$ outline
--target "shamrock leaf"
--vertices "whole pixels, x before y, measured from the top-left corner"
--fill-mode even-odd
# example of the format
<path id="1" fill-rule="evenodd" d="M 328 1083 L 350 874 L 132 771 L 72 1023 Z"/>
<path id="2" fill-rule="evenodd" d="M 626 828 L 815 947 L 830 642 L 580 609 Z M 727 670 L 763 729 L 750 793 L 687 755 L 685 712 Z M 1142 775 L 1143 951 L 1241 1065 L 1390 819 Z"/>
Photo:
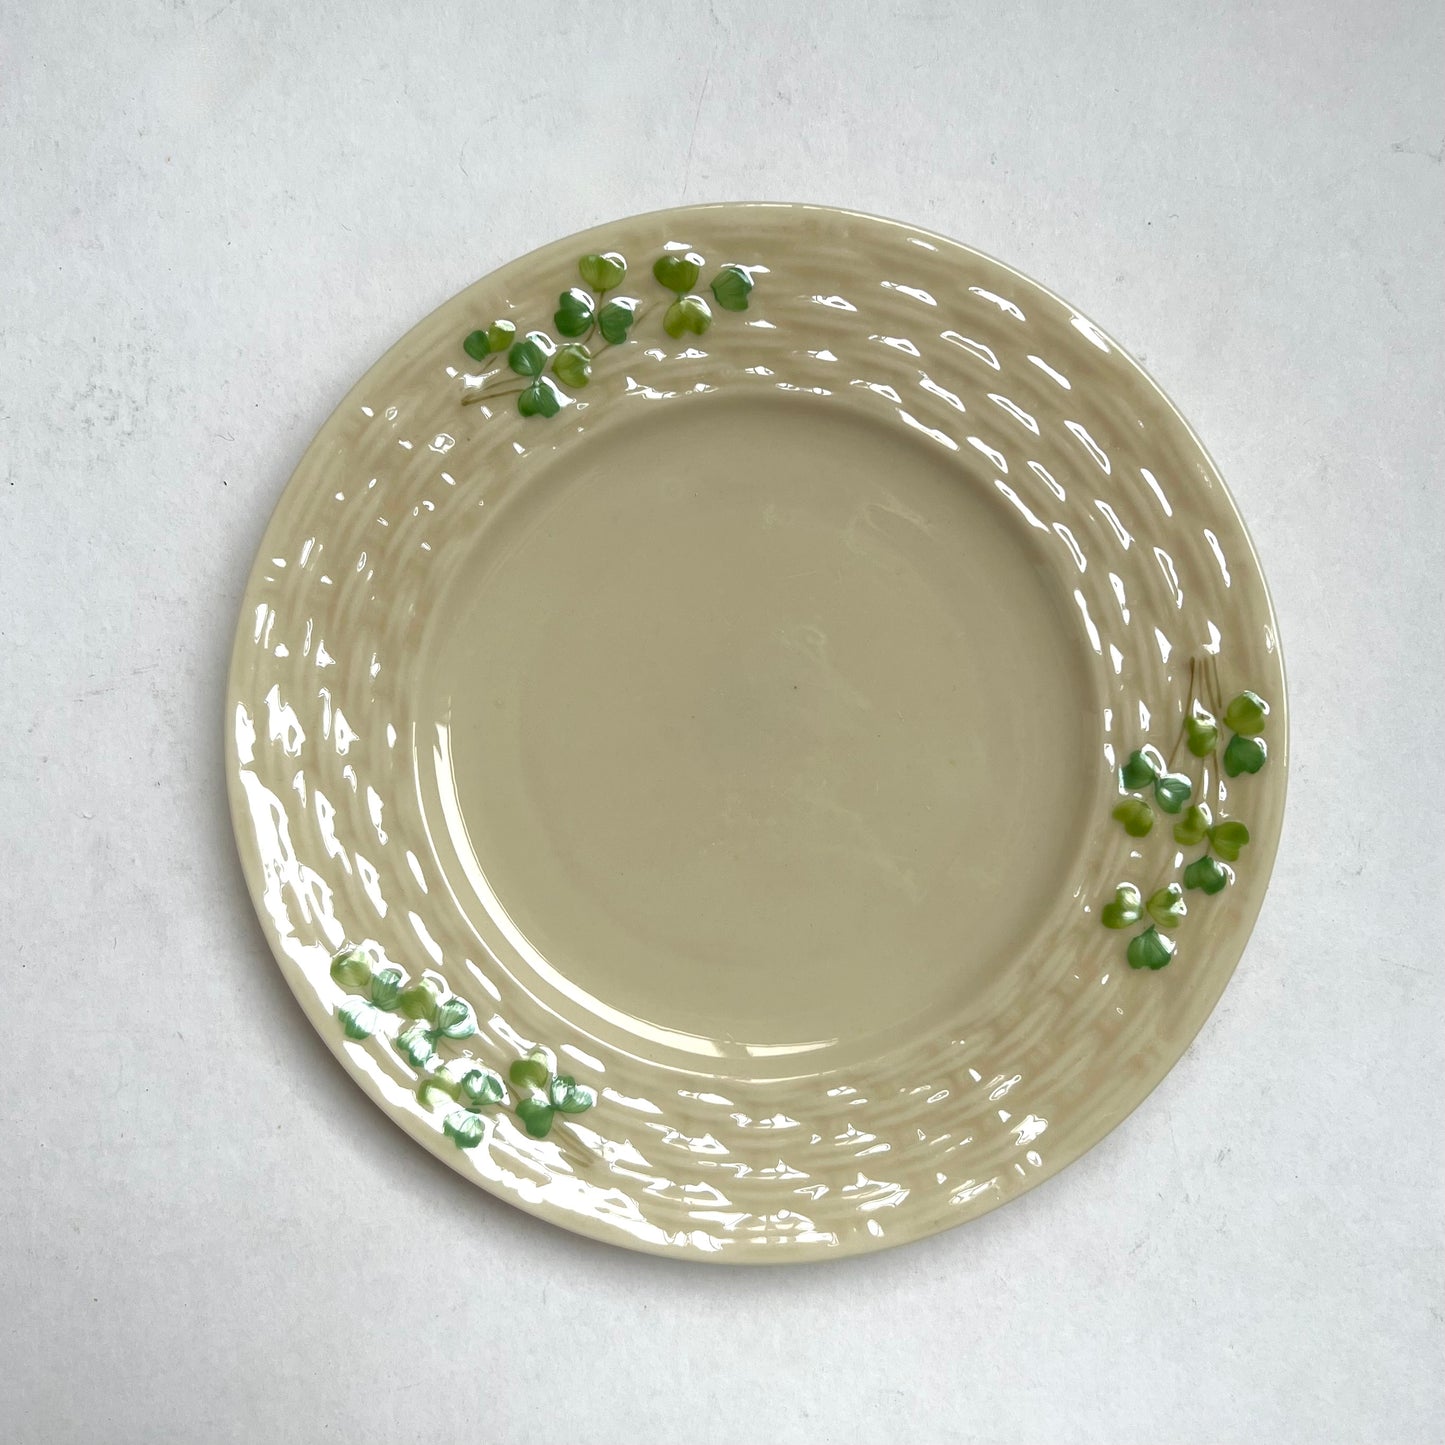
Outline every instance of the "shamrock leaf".
<path id="1" fill-rule="evenodd" d="M 627 339 L 628 332 L 636 318 L 638 303 L 630 298 L 617 298 L 606 303 L 598 313 L 598 326 L 603 337 L 610 344 L 620 344 Z"/>
<path id="2" fill-rule="evenodd" d="M 578 337 L 584 335 L 592 326 L 595 316 L 595 306 L 592 296 L 577 288 L 572 288 L 559 296 L 559 305 L 554 317 L 554 324 L 561 334 L 568 337 Z"/>
<path id="3" fill-rule="evenodd" d="M 1230 862 L 1237 861 L 1241 849 L 1249 843 L 1250 835 L 1246 825 L 1236 820 L 1226 820 L 1214 826 L 1210 831 L 1210 840 L 1215 850 L 1221 857 Z"/>
<path id="4" fill-rule="evenodd" d="M 1226 773 L 1231 777 L 1237 777 L 1242 773 L 1255 774 L 1263 767 L 1267 758 L 1267 745 L 1263 739 L 1241 735 L 1232 737 L 1224 753 L 1223 764 Z"/>
<path id="5" fill-rule="evenodd" d="M 1126 951 L 1126 956 L 1130 966 L 1136 969 L 1158 970 L 1167 965 L 1175 954 L 1176 946 L 1173 940 L 1159 933 L 1156 928 L 1151 927 L 1131 940 Z"/>
<path id="6" fill-rule="evenodd" d="M 535 1138 L 545 1138 L 551 1129 L 555 1111 L 551 1104 L 539 1099 L 529 1098 L 519 1102 L 516 1107 L 516 1111 L 528 1134 Z"/>
<path id="7" fill-rule="evenodd" d="M 1186 888 L 1202 890 L 1206 895 L 1213 895 L 1223 890 L 1233 879 L 1233 871 L 1207 854 L 1187 865 L 1182 875 Z"/>
<path id="8" fill-rule="evenodd" d="M 477 1108 L 498 1104 L 505 1100 L 505 1091 L 501 1078 L 488 1069 L 473 1069 L 463 1076 L 459 1083 L 461 1092 L 470 1107 Z"/>
<path id="9" fill-rule="evenodd" d="M 371 1036 L 375 1031 L 378 1021 L 377 1012 L 371 1005 L 360 1001 L 354 1001 L 343 1005 L 336 1013 L 342 1024 L 345 1036 L 353 1040 L 362 1040 Z"/>
<path id="10" fill-rule="evenodd" d="M 508 352 L 508 363 L 512 370 L 519 375 L 530 377 L 539 376 L 544 369 L 548 358 L 554 349 L 552 342 L 543 333 L 531 332 L 523 339 L 512 344 Z"/>
<path id="11" fill-rule="evenodd" d="M 1156 800 L 1162 810 L 1171 814 L 1178 813 L 1192 793 L 1192 781 L 1184 774 L 1166 773 L 1155 781 L 1154 787 Z"/>
<path id="12" fill-rule="evenodd" d="M 1172 929 L 1178 926 L 1187 913 L 1187 907 L 1183 898 L 1183 891 L 1179 884 L 1172 883 L 1161 888 L 1151 895 L 1146 906 L 1150 916 L 1159 928 Z"/>
<path id="13" fill-rule="evenodd" d="M 566 1114 L 580 1113 L 592 1107 L 596 1101 L 595 1091 L 586 1086 L 577 1084 L 571 1076 L 559 1075 L 551 1080 L 548 1090 L 549 1100 L 554 1108 Z"/>
<path id="14" fill-rule="evenodd" d="M 1122 929 L 1130 926 L 1139 920 L 1142 915 L 1143 906 L 1141 893 L 1135 885 L 1125 882 L 1117 886 L 1114 898 L 1101 909 L 1101 923 L 1109 929 Z"/>
<path id="15" fill-rule="evenodd" d="M 443 1074 L 425 1074 L 418 1082 L 416 1091 L 418 1099 L 424 1107 L 430 1108 L 433 1102 L 433 1096 L 437 1094 L 453 1099 L 457 1097 L 458 1084 Z"/>
<path id="16" fill-rule="evenodd" d="M 728 311 L 739 312 L 747 309 L 749 295 L 754 285 L 749 273 L 740 266 L 730 264 L 723 267 L 711 283 L 711 290 L 718 305 Z"/>
<path id="17" fill-rule="evenodd" d="M 544 1059 L 535 1055 L 517 1060 L 512 1063 L 509 1070 L 510 1081 L 519 1088 L 532 1087 L 543 1091 L 547 1088 L 550 1072 Z"/>
<path id="18" fill-rule="evenodd" d="M 485 1126 L 483 1121 L 477 1114 L 461 1110 L 450 1113 L 444 1123 L 444 1133 L 462 1149 L 471 1149 L 481 1142 L 485 1132 Z"/>
<path id="19" fill-rule="evenodd" d="M 438 1012 L 439 1002 L 437 993 L 431 985 L 425 982 L 420 982 L 401 992 L 397 1000 L 398 1010 L 406 1017 L 417 1020 L 434 1021 Z"/>
<path id="20" fill-rule="evenodd" d="M 1173 835 L 1176 842 L 1184 846 L 1193 846 L 1201 842 L 1209 832 L 1212 819 L 1211 811 L 1207 803 L 1200 802 L 1187 808 L 1173 830 Z"/>
<path id="21" fill-rule="evenodd" d="M 496 320 L 490 327 L 473 331 L 463 340 L 463 347 L 469 356 L 480 363 L 489 355 L 507 351 L 515 339 L 516 327 L 510 321 Z"/>
<path id="22" fill-rule="evenodd" d="M 566 385 L 579 389 L 587 385 L 591 375 L 591 353 L 585 345 L 578 343 L 570 343 L 559 348 L 554 360 L 553 369 L 557 377 Z"/>
<path id="23" fill-rule="evenodd" d="M 703 334 L 712 324 L 711 311 L 702 297 L 695 295 L 685 295 L 671 304 L 664 316 L 663 327 L 667 334 L 675 339 L 679 339 L 687 332 L 697 335 Z"/>
<path id="24" fill-rule="evenodd" d="M 1136 797 L 1123 799 L 1112 811 L 1112 815 L 1130 836 L 1138 838 L 1145 837 L 1151 831 L 1154 821 L 1153 811 L 1144 799 Z"/>
<path id="25" fill-rule="evenodd" d="M 517 404 L 519 413 L 525 417 L 540 415 L 544 418 L 554 417 L 560 408 L 562 396 L 553 382 L 548 377 L 540 376 L 518 395 Z"/>
<path id="26" fill-rule="evenodd" d="M 394 1042 L 398 1052 L 414 1067 L 420 1069 L 436 1055 L 431 1037 L 423 1024 L 417 1022 L 409 1025 L 396 1036 Z"/>
<path id="27" fill-rule="evenodd" d="M 1140 790 L 1156 780 L 1165 770 L 1164 760 L 1155 748 L 1147 746 L 1131 753 L 1121 770 L 1121 777 L 1124 788 L 1129 791 Z"/>
<path id="28" fill-rule="evenodd" d="M 702 256 L 689 252 L 685 254 L 670 253 L 659 257 L 653 267 L 653 273 L 657 281 L 664 287 L 680 296 L 692 290 L 699 278 Z"/>
<path id="29" fill-rule="evenodd" d="M 337 983 L 346 988 L 364 988 L 371 982 L 372 972 L 368 958 L 361 949 L 350 949 L 337 953 L 330 964 L 330 974 Z"/>
<path id="30" fill-rule="evenodd" d="M 434 1022 L 435 1032 L 453 1040 L 467 1038 L 476 1032 L 475 1016 L 469 1004 L 457 997 L 451 997 L 441 1004 L 437 1010 Z"/>
<path id="31" fill-rule="evenodd" d="M 616 252 L 591 253 L 579 259 L 579 272 L 583 280 L 594 290 L 600 293 L 610 290 L 621 284 L 627 272 L 627 264 L 623 256 Z"/>
<path id="32" fill-rule="evenodd" d="M 1248 737 L 1253 737 L 1264 731 L 1270 709 L 1268 704 L 1256 693 L 1246 690 L 1237 695 L 1227 706 L 1224 717 L 1225 725 L 1236 733 Z"/>
<path id="33" fill-rule="evenodd" d="M 371 1002 L 379 1009 L 390 1012 L 395 1009 L 400 995 L 403 975 L 399 969 L 388 967 L 377 972 L 372 979 L 370 993 Z"/>
<path id="34" fill-rule="evenodd" d="M 1208 756 L 1215 747 L 1218 737 L 1218 729 L 1215 720 L 1211 714 L 1201 711 L 1190 715 L 1184 722 L 1188 749 L 1195 757 L 1202 758 Z"/>

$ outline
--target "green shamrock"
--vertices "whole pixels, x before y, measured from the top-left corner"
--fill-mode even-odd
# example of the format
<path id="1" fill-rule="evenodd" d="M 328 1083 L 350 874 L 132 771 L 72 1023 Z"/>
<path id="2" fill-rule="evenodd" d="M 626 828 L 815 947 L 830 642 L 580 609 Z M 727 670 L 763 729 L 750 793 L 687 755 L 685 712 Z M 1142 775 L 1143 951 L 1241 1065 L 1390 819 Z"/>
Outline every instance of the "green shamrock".
<path id="1" fill-rule="evenodd" d="M 1267 758 L 1267 745 L 1263 739 L 1238 733 L 1230 741 L 1225 750 L 1223 761 L 1224 770 L 1231 777 L 1238 777 L 1241 773 L 1256 774 L 1264 765 Z"/>
<path id="2" fill-rule="evenodd" d="M 472 331 L 463 341 L 463 348 L 473 360 L 482 361 L 489 355 L 506 351 L 515 340 L 516 326 L 509 321 L 497 320 L 489 328 Z"/>
<path id="3" fill-rule="evenodd" d="M 1153 827 L 1154 819 L 1153 811 L 1144 799 L 1136 797 L 1130 797 L 1121 801 L 1112 811 L 1112 815 L 1131 837 L 1140 838 L 1147 836 Z"/>
<path id="4" fill-rule="evenodd" d="M 441 1040 L 461 1041 L 477 1033 L 477 1019 L 469 1002 L 454 995 L 443 995 L 425 978 L 408 985 L 402 970 L 389 966 L 375 971 L 365 949 L 348 947 L 335 954 L 330 963 L 331 976 L 341 987 L 366 996 L 350 998 L 336 1011 L 346 1037 L 359 1041 L 374 1035 L 382 1013 L 393 1013 L 407 1021 L 390 1042 L 398 1055 L 418 1071 L 416 1097 L 428 1109 L 439 1095 L 460 1105 L 444 1119 L 443 1132 L 462 1149 L 475 1148 L 486 1135 L 480 1112 L 508 1102 L 502 1077 L 465 1054 L 448 1065 L 437 1052 Z M 516 1113 L 526 1131 L 537 1139 L 547 1137 L 557 1114 L 576 1115 L 596 1105 L 597 1093 L 568 1075 L 553 1075 L 546 1055 L 537 1051 L 512 1063 L 508 1073 L 515 1087 L 526 1094 L 517 1100 Z"/>
<path id="5" fill-rule="evenodd" d="M 1126 951 L 1127 960 L 1132 968 L 1139 969 L 1159 970 L 1167 965 L 1175 954 L 1176 946 L 1173 940 L 1159 933 L 1156 928 L 1152 926 L 1131 940 Z"/>
<path id="6" fill-rule="evenodd" d="M 706 302 L 701 296 L 689 294 L 681 297 L 670 305 L 664 315 L 663 326 L 667 334 L 675 339 L 679 339 L 686 333 L 701 335 L 708 330 L 712 323 L 712 314 Z"/>
<path id="7" fill-rule="evenodd" d="M 665 288 L 680 296 L 694 289 L 700 275 L 702 256 L 689 252 L 685 254 L 669 253 L 658 258 L 653 267 L 654 278 Z"/>
<path id="8" fill-rule="evenodd" d="M 567 1075 L 553 1075 L 544 1059 L 538 1053 L 512 1063 L 509 1074 L 512 1083 L 519 1088 L 529 1088 L 533 1093 L 517 1102 L 516 1112 L 528 1134 L 537 1139 L 548 1137 L 557 1113 L 577 1114 L 593 1107 L 596 1101 L 596 1092 Z"/>
<path id="9" fill-rule="evenodd" d="M 1218 894 L 1233 880 L 1233 871 L 1207 854 L 1197 859 L 1185 868 L 1182 874 L 1185 888 L 1201 890 L 1207 895 Z"/>
<path id="10" fill-rule="evenodd" d="M 1185 916 L 1187 909 L 1183 896 L 1183 890 L 1178 883 L 1170 883 L 1153 893 L 1146 904 L 1148 913 L 1158 927 L 1171 930 L 1179 925 Z"/>
<path id="11" fill-rule="evenodd" d="M 517 1087 L 545 1090 L 549 1079 L 550 1071 L 544 1058 L 538 1053 L 525 1058 L 514 1061 L 509 1070 L 510 1081 Z"/>
<path id="12" fill-rule="evenodd" d="M 474 1068 L 464 1074 L 458 1082 L 460 1095 L 471 1108 L 479 1108 L 505 1102 L 505 1091 L 501 1078 L 490 1069 Z"/>
<path id="13" fill-rule="evenodd" d="M 1236 820 L 1224 820 L 1210 829 L 1209 837 L 1214 849 L 1221 857 L 1230 862 L 1237 861 L 1241 849 L 1249 843 L 1250 835 L 1246 825 Z"/>
<path id="14" fill-rule="evenodd" d="M 403 990 L 397 1001 L 398 1010 L 406 1017 L 416 1020 L 430 1020 L 435 1017 L 439 1004 L 439 999 L 434 987 L 423 981 Z"/>
<path id="15" fill-rule="evenodd" d="M 1168 935 L 1186 918 L 1185 890 L 1216 895 L 1235 882 L 1234 864 L 1251 839 L 1247 825 L 1233 818 L 1215 821 L 1209 801 L 1194 798 L 1196 783 L 1186 772 L 1172 772 L 1159 750 L 1147 744 L 1131 752 L 1119 768 L 1119 780 L 1127 795 L 1112 807 L 1112 815 L 1131 837 L 1142 838 L 1151 832 L 1155 817 L 1145 790 L 1153 788 L 1153 802 L 1163 813 L 1176 815 L 1171 837 L 1180 848 L 1204 847 L 1203 854 L 1182 867 L 1181 882 L 1167 883 L 1143 901 L 1134 885 L 1122 884 L 1100 911 L 1105 926 L 1123 930 L 1147 915 L 1148 926 L 1131 940 L 1125 952 L 1134 968 L 1159 969 L 1172 959 L 1177 947 Z M 1222 771 L 1232 777 L 1259 772 L 1268 758 L 1268 746 L 1262 737 L 1271 708 L 1259 694 L 1246 690 L 1233 697 L 1219 719 L 1194 696 L 1185 712 L 1179 741 L 1197 760 L 1217 756 L 1222 730 L 1231 733 L 1222 753 Z M 1183 865 L 1183 854 L 1175 854 L 1174 868 Z M 1202 778 L 1208 780 L 1214 770 L 1206 764 Z"/>
<path id="16" fill-rule="evenodd" d="M 1142 917 L 1143 903 L 1140 891 L 1134 884 L 1125 882 L 1117 886 L 1114 898 L 1101 909 L 1101 923 L 1109 929 L 1121 929 L 1131 926 Z"/>
<path id="17" fill-rule="evenodd" d="M 402 971 L 390 966 L 374 972 L 363 949 L 342 949 L 333 958 L 329 969 L 334 980 L 347 989 L 365 992 L 366 998 L 349 1001 L 337 1011 L 347 1038 L 360 1041 L 375 1033 L 382 1013 L 395 1013 L 410 1021 L 393 1041 L 400 1054 L 419 1069 L 435 1055 L 435 1044 L 442 1038 L 457 1040 L 467 1038 L 476 1031 L 476 1018 L 468 1002 L 454 996 L 442 999 L 432 985 L 424 980 L 406 987 Z"/>
<path id="18" fill-rule="evenodd" d="M 437 1055 L 432 1035 L 422 1022 L 413 1022 L 402 1029 L 396 1036 L 393 1042 L 398 1053 L 414 1068 L 422 1069 Z"/>
<path id="19" fill-rule="evenodd" d="M 465 1110 L 456 1110 L 449 1114 L 443 1124 L 444 1133 L 460 1148 L 465 1150 L 474 1148 L 481 1142 L 485 1132 L 484 1120 L 476 1113 Z"/>
<path id="20" fill-rule="evenodd" d="M 554 348 L 550 339 L 540 332 L 531 332 L 523 340 L 513 343 L 508 352 L 508 364 L 516 374 L 528 377 L 536 377 L 541 374 Z"/>
<path id="21" fill-rule="evenodd" d="M 556 415 L 561 405 L 562 395 L 550 378 L 539 376 L 517 396 L 517 409 L 522 416 L 527 417 L 540 415 L 546 419 Z"/>
<path id="22" fill-rule="evenodd" d="M 499 319 L 487 330 L 487 340 L 489 351 L 495 355 L 507 351 L 515 340 L 517 328 L 513 322 Z"/>
<path id="23" fill-rule="evenodd" d="M 427 1075 L 418 1083 L 417 1094 L 424 1106 L 430 1106 L 433 1094 L 441 1094 L 459 1103 L 462 1107 L 449 1113 L 443 1124 L 444 1133 L 461 1149 L 474 1148 L 484 1138 L 485 1124 L 478 1111 L 505 1102 L 505 1090 L 500 1077 L 490 1070 L 477 1066 L 455 1079 L 440 1072 Z"/>
<path id="24" fill-rule="evenodd" d="M 403 978 L 401 971 L 394 968 L 385 968 L 374 973 L 366 954 L 360 949 L 344 949 L 333 957 L 330 967 L 331 977 L 344 988 L 365 991 L 367 998 L 350 1000 L 337 1010 L 346 1037 L 355 1041 L 361 1041 L 371 1036 L 379 1026 L 381 1012 L 390 1012 L 396 1004 Z"/>
<path id="25" fill-rule="evenodd" d="M 1208 835 L 1212 820 L 1211 812 L 1207 803 L 1200 802 L 1189 807 L 1174 826 L 1173 833 L 1175 841 L 1183 846 L 1193 846 L 1199 843 Z"/>
<path id="26" fill-rule="evenodd" d="M 578 273 L 587 289 L 575 285 L 560 293 L 552 321 L 556 333 L 571 343 L 560 345 L 544 331 L 533 331 L 519 338 L 515 324 L 500 319 L 487 328 L 474 329 L 462 339 L 463 350 L 477 363 L 495 355 L 504 357 L 511 370 L 527 382 L 517 395 L 517 411 L 524 417 L 554 418 L 570 398 L 556 383 L 579 390 L 590 382 L 595 353 L 582 343 L 598 330 L 608 347 L 627 342 L 641 306 L 635 298 L 607 294 L 622 284 L 628 273 L 627 261 L 620 252 L 590 252 L 577 260 Z M 672 250 L 657 258 L 652 267 L 656 281 L 674 295 L 662 318 L 663 331 L 675 340 L 705 334 L 715 319 L 707 301 L 695 292 L 704 258 L 693 252 Z M 737 312 L 747 310 L 757 268 L 729 263 L 720 268 L 709 284 L 715 304 L 724 311 Z M 483 400 L 483 389 L 472 377 L 460 396 L 463 405 Z"/>
<path id="27" fill-rule="evenodd" d="M 1132 752 L 1121 769 L 1122 786 L 1128 791 L 1142 790 L 1162 775 L 1167 770 L 1164 760 L 1157 750 L 1151 746 L 1146 746 Z"/>
<path id="28" fill-rule="evenodd" d="M 638 303 L 630 298 L 620 297 L 607 302 L 598 313 L 598 326 L 603 337 L 609 344 L 616 345 L 626 341 L 629 331 L 637 316 Z"/>
<path id="29" fill-rule="evenodd" d="M 364 1040 L 374 1033 L 378 1019 L 376 1010 L 367 1002 L 353 1001 L 343 1005 L 338 1009 L 337 1014 L 347 1038 L 356 1041 Z"/>
<path id="30" fill-rule="evenodd" d="M 564 336 L 574 338 L 582 336 L 592 327 L 595 317 L 595 303 L 589 294 L 577 288 L 571 288 L 559 296 L 559 305 L 554 317 L 555 328 Z"/>
<path id="31" fill-rule="evenodd" d="M 592 253 L 579 259 L 579 272 L 583 280 L 595 291 L 602 294 L 620 285 L 627 272 L 626 259 L 618 252 Z"/>
<path id="32" fill-rule="evenodd" d="M 1201 710 L 1193 713 L 1185 719 L 1185 729 L 1187 745 L 1191 754 L 1197 758 L 1207 757 L 1215 747 L 1218 737 L 1218 727 L 1212 715 Z"/>
<path id="33" fill-rule="evenodd" d="M 1154 787 L 1156 801 L 1162 810 L 1171 814 L 1178 814 L 1191 795 L 1193 786 L 1191 780 L 1184 774 L 1166 773 L 1155 780 Z"/>
<path id="34" fill-rule="evenodd" d="M 1227 706 L 1224 716 L 1225 725 L 1238 734 L 1251 738 L 1264 731 L 1270 709 L 1268 703 L 1256 693 L 1246 690 L 1237 695 Z"/>
<path id="35" fill-rule="evenodd" d="M 710 288 L 718 305 L 725 310 L 739 312 L 747 309 L 749 296 L 754 284 L 748 271 L 739 266 L 730 264 L 723 267 L 710 284 Z"/>
<path id="36" fill-rule="evenodd" d="M 590 379 L 592 356 L 588 347 L 580 343 L 571 343 L 561 347 L 554 358 L 553 369 L 558 378 L 565 384 L 577 389 L 585 387 Z"/>
<path id="37" fill-rule="evenodd" d="M 340 951 L 333 959 L 330 966 L 331 977 L 339 984 L 347 988 L 365 988 L 371 983 L 372 971 L 368 957 L 360 948 Z"/>
<path id="38" fill-rule="evenodd" d="M 389 967 L 377 972 L 371 982 L 370 995 L 371 1001 L 378 1009 L 390 1012 L 396 1008 L 402 989 L 404 977 L 400 969 Z"/>

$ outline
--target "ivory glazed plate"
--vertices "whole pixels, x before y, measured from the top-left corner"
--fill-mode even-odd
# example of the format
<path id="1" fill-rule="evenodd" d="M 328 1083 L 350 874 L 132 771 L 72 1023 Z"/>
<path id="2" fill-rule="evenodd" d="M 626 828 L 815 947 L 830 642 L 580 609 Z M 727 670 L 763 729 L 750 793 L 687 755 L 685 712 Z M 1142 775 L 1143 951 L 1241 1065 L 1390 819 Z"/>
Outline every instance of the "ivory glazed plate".
<path id="1" fill-rule="evenodd" d="M 1179 1057 L 1225 987 L 1259 909 L 1276 847 L 1285 793 L 1284 677 L 1267 590 L 1241 520 L 1200 442 L 1139 366 L 1075 309 L 1003 264 L 915 227 L 814 206 L 732 205 L 665 211 L 598 228 L 516 260 L 440 307 L 375 364 L 316 436 L 272 517 L 242 604 L 226 703 L 228 785 L 243 869 L 282 970 L 311 1020 L 361 1087 L 412 1136 L 495 1195 L 584 1234 L 642 1250 L 735 1262 L 807 1260 L 907 1242 L 981 1214 L 1060 1170 L 1127 1116 Z"/>

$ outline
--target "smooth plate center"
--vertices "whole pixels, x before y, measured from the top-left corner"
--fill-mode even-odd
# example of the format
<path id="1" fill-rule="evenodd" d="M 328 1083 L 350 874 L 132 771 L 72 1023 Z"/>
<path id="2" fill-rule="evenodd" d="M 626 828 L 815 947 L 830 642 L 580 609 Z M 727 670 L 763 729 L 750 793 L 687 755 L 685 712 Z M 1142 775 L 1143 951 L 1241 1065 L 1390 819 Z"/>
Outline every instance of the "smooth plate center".
<path id="1" fill-rule="evenodd" d="M 1065 885 L 1097 744 L 1065 599 L 983 468 L 903 431 L 895 416 L 803 398 L 762 395 L 648 404 L 497 504 L 484 539 L 436 616 L 420 723 L 440 730 L 447 834 L 468 878 L 452 886 L 505 923 L 539 990 L 557 990 L 596 1015 L 598 1027 L 727 1057 L 769 1056 L 870 1037 L 964 1000 L 1006 968 L 1025 968 L 1035 908 Z"/>

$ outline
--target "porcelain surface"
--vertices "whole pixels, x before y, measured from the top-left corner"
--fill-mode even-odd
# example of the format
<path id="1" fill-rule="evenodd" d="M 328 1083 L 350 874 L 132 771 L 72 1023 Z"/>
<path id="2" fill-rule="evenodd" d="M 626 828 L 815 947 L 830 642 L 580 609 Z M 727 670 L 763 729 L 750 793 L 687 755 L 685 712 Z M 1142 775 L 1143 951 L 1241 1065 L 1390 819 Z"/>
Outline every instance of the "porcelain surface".
<path id="1" fill-rule="evenodd" d="M 1102 330 L 1028 278 L 955 242 L 894 222 L 818 207 L 731 204 L 636 216 L 548 246 L 475 283 L 409 332 L 355 387 L 307 450 L 268 527 L 242 606 L 226 701 L 227 777 L 241 858 L 264 927 L 300 1004 L 360 1086 L 410 1134 L 491 1192 L 576 1231 L 639 1249 L 740 1263 L 819 1258 L 906 1242 L 979 1215 L 1059 1171 L 1127 1115 L 1180 1057 L 1227 984 L 1260 907 L 1280 829 L 1287 759 L 1284 671 L 1267 591 L 1243 524 L 1204 449 L 1159 389 Z"/>

